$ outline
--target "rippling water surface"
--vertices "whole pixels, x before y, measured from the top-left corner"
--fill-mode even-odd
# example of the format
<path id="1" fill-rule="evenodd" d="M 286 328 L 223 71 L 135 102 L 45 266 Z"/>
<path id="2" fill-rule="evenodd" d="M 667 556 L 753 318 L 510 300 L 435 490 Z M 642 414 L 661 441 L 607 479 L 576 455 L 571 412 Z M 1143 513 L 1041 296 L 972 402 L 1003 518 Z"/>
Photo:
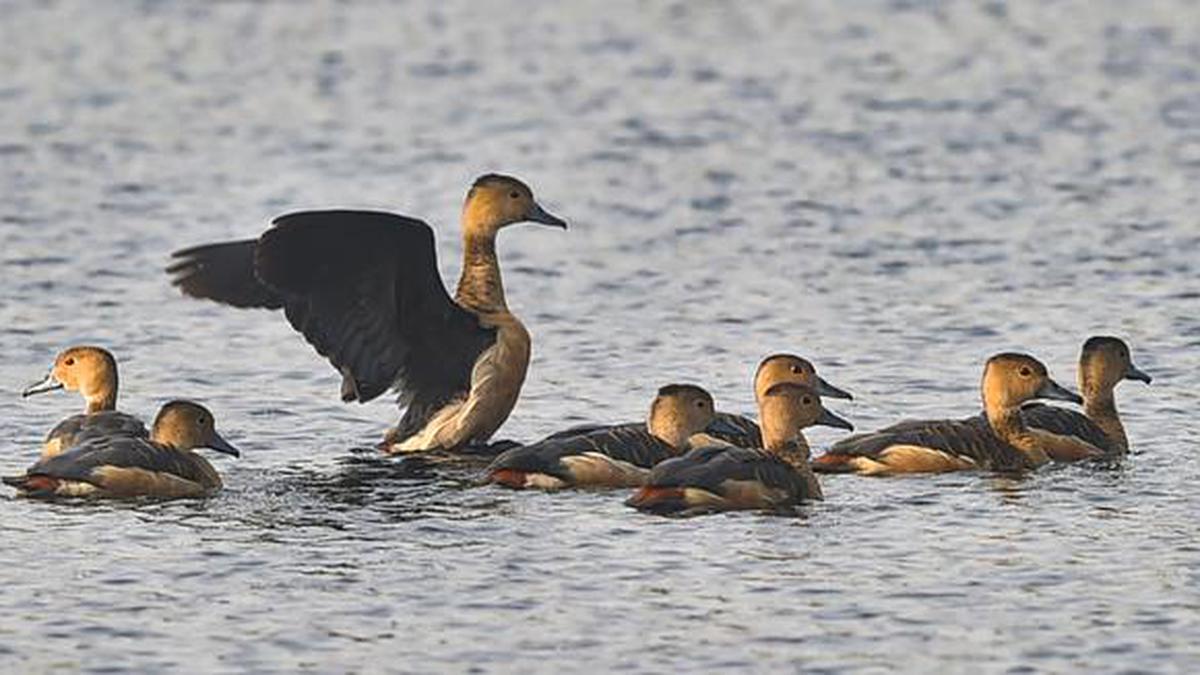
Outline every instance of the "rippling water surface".
<path id="1" fill-rule="evenodd" d="M 69 395 L 17 398 L 64 344 L 105 343 L 123 360 L 122 408 L 149 416 L 166 397 L 191 396 L 209 403 L 243 459 L 215 458 L 228 489 L 205 503 L 49 505 L 2 497 L 0 660 L 7 670 L 234 670 L 689 669 L 1189 671 L 1200 669 L 1200 557 L 1196 423 L 1200 361 L 1200 6 L 1195 2 L 655 2 L 491 3 L 420 0 L 392 3 L 0 2 L 0 472 L 20 471 L 47 427 L 79 404 Z M 887 480 L 829 477 L 825 501 L 792 517 L 740 514 L 674 521 L 630 513 L 616 493 L 525 494 L 472 485 L 472 465 L 382 460 L 366 449 L 398 415 L 391 401 L 342 406 L 335 374 L 278 316 L 178 298 L 162 271 L 169 251 L 184 245 L 256 234 L 280 211 L 331 205 L 390 208 L 436 223 L 445 278 L 458 274 L 457 210 L 469 180 L 490 169 L 526 177 L 548 207 L 573 221 L 569 233 L 519 226 L 501 236 L 510 304 L 534 333 L 535 355 L 523 398 L 500 436 L 527 440 L 574 423 L 640 417 L 659 383 L 703 382 L 726 410 L 751 410 L 750 372 L 762 354 L 783 349 L 807 355 L 858 399 L 830 405 L 865 429 L 901 417 L 972 413 L 982 359 L 999 349 L 1033 350 L 1069 383 L 1081 341 L 1096 332 L 1124 335 L 1155 384 L 1124 383 L 1118 393 L 1136 453 L 1120 469 L 1051 469 L 1022 480 L 976 475 Z M 809 436 L 819 448 L 837 437 L 822 429 Z"/>

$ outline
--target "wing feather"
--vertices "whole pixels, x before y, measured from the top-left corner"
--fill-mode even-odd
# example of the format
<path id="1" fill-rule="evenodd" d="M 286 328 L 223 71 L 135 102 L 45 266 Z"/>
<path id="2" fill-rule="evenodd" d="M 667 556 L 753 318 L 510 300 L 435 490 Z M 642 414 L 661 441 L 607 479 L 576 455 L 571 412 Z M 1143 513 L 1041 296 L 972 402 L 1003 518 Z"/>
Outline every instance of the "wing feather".
<path id="1" fill-rule="evenodd" d="M 482 326 L 476 316 L 453 302 L 438 274 L 432 229 L 422 221 L 394 214 L 371 211 L 331 210 L 299 212 L 281 216 L 260 239 L 197 247 L 174 254 L 180 260 L 169 269 L 184 293 L 236 306 L 282 307 L 289 322 L 343 376 L 342 399 L 366 402 L 394 387 L 400 390 L 403 405 L 418 400 L 425 411 L 469 389 L 472 366 L 481 353 L 495 341 L 495 329 Z"/>

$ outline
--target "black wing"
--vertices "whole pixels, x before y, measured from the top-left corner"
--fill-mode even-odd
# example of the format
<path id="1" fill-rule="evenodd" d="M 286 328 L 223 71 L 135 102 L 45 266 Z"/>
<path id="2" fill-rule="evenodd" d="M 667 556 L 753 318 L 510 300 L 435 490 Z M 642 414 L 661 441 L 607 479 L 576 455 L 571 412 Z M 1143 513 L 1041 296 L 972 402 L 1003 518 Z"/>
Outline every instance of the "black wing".
<path id="1" fill-rule="evenodd" d="M 654 468 L 647 484 L 656 487 L 689 487 L 700 488 L 719 495 L 723 493 L 723 482 L 728 481 L 751 481 L 760 483 L 768 488 L 784 490 L 794 498 L 807 498 L 809 490 L 807 480 L 789 464 L 770 452 L 755 449 L 714 446 L 695 449 L 681 457 L 665 461 Z"/>
<path id="2" fill-rule="evenodd" d="M 402 390 L 402 403 L 428 410 L 469 389 L 471 369 L 479 355 L 495 341 L 495 330 L 481 326 L 476 316 L 456 304 L 447 293 L 437 269 L 432 229 L 421 221 L 389 213 L 341 210 L 302 212 L 281 216 L 256 244 L 251 261 L 246 261 L 240 249 L 246 242 L 234 242 L 240 252 L 236 256 L 220 248 L 204 247 L 181 253 L 191 263 L 177 272 L 176 282 L 185 292 L 239 306 L 239 301 L 280 299 L 290 323 L 343 375 L 343 400 L 369 401 L 394 386 Z M 216 292 L 217 286 L 191 270 L 214 269 L 235 260 L 253 266 L 251 275 L 240 268 L 229 275 L 238 282 Z M 220 260 L 203 258 L 210 251 L 222 252 Z M 268 302 L 256 306 L 274 306 Z"/>
<path id="3" fill-rule="evenodd" d="M 97 437 L 118 436 L 128 436 L 146 438 L 150 435 L 143 423 L 134 416 L 115 411 L 100 411 L 94 413 L 73 415 L 59 422 L 47 435 L 46 441 L 58 440 L 62 449 L 68 449 L 80 443 Z"/>
<path id="4" fill-rule="evenodd" d="M 1075 410 L 1035 402 L 1025 404 L 1021 409 L 1022 418 L 1029 426 L 1063 436 L 1072 436 L 1087 442 L 1109 454 L 1119 453 L 1123 450 L 1115 444 L 1099 426 L 1085 415 Z"/>
<path id="5" fill-rule="evenodd" d="M 759 448 L 763 446 L 760 428 L 754 420 L 744 416 L 727 413 L 717 413 L 716 429 L 712 424 L 707 431 L 709 435 L 739 447 L 746 448 Z"/>
<path id="6" fill-rule="evenodd" d="M 177 251 L 171 255 L 178 260 L 168 267 L 167 271 L 173 278 L 172 283 L 188 296 L 212 300 L 239 308 L 257 308 L 278 309 L 284 306 L 283 295 L 263 284 L 255 274 L 254 259 L 258 239 L 202 245 Z"/>
<path id="7" fill-rule="evenodd" d="M 829 448 L 826 455 L 840 455 L 876 457 L 892 445 L 912 445 L 930 448 L 972 459 L 978 466 L 1000 471 L 1025 469 L 1021 453 L 998 437 L 991 428 L 983 413 L 969 418 L 948 420 L 908 420 L 876 431 L 853 435 L 838 441 Z"/>
<path id="8" fill-rule="evenodd" d="M 141 469 L 171 475 L 201 483 L 205 481 L 207 474 L 201 463 L 202 459 L 189 452 L 183 452 L 158 445 L 146 439 L 124 436 L 95 437 L 78 445 L 72 450 L 38 462 L 28 470 L 27 474 L 33 476 L 47 476 L 60 479 L 87 482 L 94 482 L 93 471 L 106 466 Z"/>
<path id="9" fill-rule="evenodd" d="M 599 453 L 617 460 L 645 468 L 649 468 L 675 455 L 673 448 L 650 434 L 644 424 L 632 423 L 607 427 L 591 428 L 571 436 L 553 435 L 537 443 L 509 450 L 500 455 L 489 467 L 488 472 L 504 469 L 541 473 L 565 479 L 571 478 L 569 472 L 561 462 L 561 458 L 589 453 Z"/>

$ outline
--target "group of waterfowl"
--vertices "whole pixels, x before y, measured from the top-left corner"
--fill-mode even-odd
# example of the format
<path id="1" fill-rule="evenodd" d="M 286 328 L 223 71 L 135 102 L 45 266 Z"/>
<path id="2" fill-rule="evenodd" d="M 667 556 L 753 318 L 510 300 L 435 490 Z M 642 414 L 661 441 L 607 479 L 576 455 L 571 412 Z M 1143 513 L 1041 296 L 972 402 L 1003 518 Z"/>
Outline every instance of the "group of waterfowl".
<path id="1" fill-rule="evenodd" d="M 983 413 L 960 419 L 911 421 L 843 439 L 813 460 L 802 429 L 818 424 L 853 430 L 852 424 L 823 407 L 822 398 L 852 398 L 820 377 L 811 362 L 791 354 L 774 354 L 761 361 L 753 380 L 760 421 L 717 411 L 711 394 L 694 384 L 670 384 L 659 389 L 646 421 L 571 428 L 529 445 L 506 447 L 483 472 L 484 481 L 512 488 L 624 487 L 638 489 L 626 503 L 643 511 L 668 514 L 785 507 L 824 497 L 816 473 L 903 474 L 967 470 L 1028 471 L 1048 463 L 1118 458 L 1129 446 L 1115 406 L 1114 387 L 1123 379 L 1151 380 L 1132 361 L 1127 344 L 1114 337 L 1092 337 L 1084 344 L 1077 373 L 1082 397 L 1054 382 L 1041 362 L 1026 354 L 1002 353 L 987 359 L 982 380 Z M 288 322 L 342 375 L 341 400 L 367 402 L 394 388 L 406 412 L 379 446 L 388 454 L 431 451 L 484 453 L 517 401 L 530 359 L 530 333 L 507 308 L 495 244 L 499 230 L 514 223 L 533 222 L 565 229 L 566 222 L 542 209 L 524 182 L 490 173 L 474 181 L 462 210 L 463 266 L 456 294 L 451 298 L 438 273 L 432 228 L 418 220 L 385 212 L 340 210 L 299 212 L 282 216 L 258 239 L 209 244 L 178 251 L 168 271 L 184 294 L 243 308 L 283 309 Z M 62 420 L 47 436 L 40 459 L 25 474 L 3 479 L 27 496 L 180 497 L 208 495 L 221 487 L 220 475 L 192 449 L 206 447 L 237 456 L 238 452 L 215 431 L 212 413 L 197 403 L 177 399 L 163 406 L 149 431 L 139 419 L 116 410 L 117 370 L 115 358 L 103 348 L 79 346 L 60 353 L 46 379 L 26 390 L 26 396 L 62 388 L 80 393 L 86 401 L 85 413 Z M 1037 403 L 1036 398 L 1083 403 L 1083 412 Z"/>

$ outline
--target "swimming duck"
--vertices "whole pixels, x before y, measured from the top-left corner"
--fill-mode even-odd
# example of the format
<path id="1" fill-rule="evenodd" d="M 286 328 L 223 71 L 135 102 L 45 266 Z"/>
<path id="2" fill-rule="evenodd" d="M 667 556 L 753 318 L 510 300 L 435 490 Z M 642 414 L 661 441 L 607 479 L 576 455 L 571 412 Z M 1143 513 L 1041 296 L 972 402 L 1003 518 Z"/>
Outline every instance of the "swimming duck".
<path id="1" fill-rule="evenodd" d="M 499 456 L 486 470 L 487 481 L 518 489 L 529 488 L 556 489 L 578 486 L 635 487 L 643 484 L 652 466 L 684 451 L 693 435 L 701 433 L 713 423 L 715 416 L 712 396 L 700 386 L 673 383 L 660 388 L 651 406 L 646 424 L 624 425 L 598 429 L 575 436 L 551 438 L 526 446 L 510 449 Z"/>
<path id="2" fill-rule="evenodd" d="M 387 433 L 382 448 L 389 453 L 440 449 L 453 450 L 468 444 L 486 443 L 507 418 L 518 399 L 530 357 L 530 334 L 507 307 L 496 251 L 496 234 L 511 223 L 530 222 L 566 229 L 566 222 L 541 208 L 527 185 L 513 177 L 491 174 L 478 178 L 467 194 L 462 212 L 463 264 L 455 298 L 448 295 L 437 269 L 432 228 L 422 221 L 391 213 L 343 210 L 298 212 L 282 216 L 258 239 L 211 244 L 178 251 L 168 271 L 184 294 L 239 307 L 283 308 L 289 323 L 342 374 L 342 401 L 368 401 L 395 387 L 406 410 L 398 425 Z"/>
<path id="3" fill-rule="evenodd" d="M 753 384 L 757 403 L 767 390 L 778 383 L 791 382 L 813 387 L 820 396 L 852 400 L 853 396 L 848 392 L 834 386 L 818 375 L 814 365 L 806 359 L 789 353 L 777 353 L 765 357 L 756 368 Z M 632 434 L 648 435 L 645 422 L 629 422 L 612 425 L 591 425 L 575 427 L 553 434 L 540 442 L 563 441 L 575 437 L 580 451 L 595 450 L 605 453 L 608 443 L 622 443 L 625 437 Z M 740 447 L 761 447 L 762 440 L 758 424 L 748 417 L 717 411 L 714 422 L 707 431 L 713 436 Z"/>
<path id="4" fill-rule="evenodd" d="M 154 421 L 149 439 L 129 436 L 97 436 L 88 439 L 69 451 L 41 460 L 20 476 L 3 478 L 3 482 L 17 488 L 22 495 L 34 497 L 79 497 L 124 498 L 146 496 L 164 498 L 196 497 L 210 494 L 222 488 L 221 478 L 207 460 L 193 452 L 193 448 L 204 447 L 237 457 L 241 453 L 216 432 L 212 415 L 206 408 L 193 402 L 177 400 L 164 405 Z"/>
<path id="5" fill-rule="evenodd" d="M 1022 407 L 1022 417 L 1029 426 L 1062 435 L 1077 437 L 1102 450 L 1109 457 L 1122 456 L 1128 452 L 1128 440 L 1116 409 L 1114 388 L 1124 379 L 1137 380 L 1149 384 L 1153 379 L 1134 365 L 1128 345 L 1118 338 L 1107 336 L 1093 336 L 1085 342 L 1081 351 L 1078 369 L 1078 384 L 1083 400 L 1084 412 L 1031 402 Z"/>
<path id="6" fill-rule="evenodd" d="M 740 448 L 726 444 L 715 444 L 693 449 L 683 456 L 662 462 L 653 469 L 646 484 L 625 503 L 640 510 L 656 513 L 685 515 L 713 511 L 780 508 L 823 498 L 821 487 L 809 466 L 809 446 L 801 430 L 812 425 L 826 425 L 853 430 L 853 425 L 824 408 L 815 388 L 787 382 L 773 385 L 760 399 L 760 414 L 765 449 Z"/>
<path id="7" fill-rule="evenodd" d="M 48 374 L 43 380 L 28 387 L 21 394 L 26 397 L 57 390 L 78 391 L 85 400 L 85 412 L 65 418 L 52 428 L 45 438 L 41 455 L 43 459 L 56 455 L 91 437 L 107 435 L 148 436 L 148 432 L 143 423 L 134 416 L 115 411 L 118 389 L 118 376 L 116 359 L 108 350 L 94 346 L 73 346 L 58 354 Z"/>
<path id="8" fill-rule="evenodd" d="M 1034 399 L 1054 399 L 1080 403 L 1082 399 L 1050 378 L 1045 365 L 1028 354 L 1002 353 L 991 357 L 986 363 L 981 386 L 986 424 L 974 418 L 951 420 L 917 420 L 904 422 L 873 432 L 852 436 L 836 443 L 823 455 L 815 459 L 812 467 L 819 472 L 853 472 L 875 475 L 907 473 L 931 473 L 976 469 L 1000 471 L 1021 471 L 1038 467 L 1054 457 L 1079 459 L 1098 456 L 1102 452 L 1094 446 L 1074 437 L 1062 436 L 1028 426 L 1021 414 L 1021 405 Z"/>

